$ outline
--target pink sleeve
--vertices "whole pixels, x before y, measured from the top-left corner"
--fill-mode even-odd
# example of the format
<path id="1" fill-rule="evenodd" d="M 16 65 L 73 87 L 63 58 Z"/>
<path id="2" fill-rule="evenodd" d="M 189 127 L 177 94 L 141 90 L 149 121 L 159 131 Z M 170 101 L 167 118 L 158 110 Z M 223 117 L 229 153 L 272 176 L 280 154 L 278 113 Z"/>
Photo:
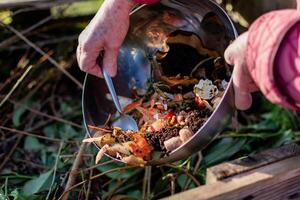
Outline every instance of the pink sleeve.
<path id="1" fill-rule="evenodd" d="M 293 104 L 300 108 L 300 21 L 292 27 L 284 37 L 282 41 L 276 56 L 274 64 L 274 73 L 275 79 L 278 84 L 278 86 L 282 92 L 290 101 Z"/>
<path id="2" fill-rule="evenodd" d="M 257 19 L 250 27 L 247 48 L 247 59 L 248 69 L 253 79 L 265 96 L 272 102 L 287 108 L 296 109 L 300 110 L 300 82 L 299 78 L 300 74 L 300 49 L 299 36 L 300 27 L 298 23 L 300 20 L 300 12 L 296 10 L 282 10 L 278 11 L 274 11 L 266 14 Z"/>
<path id="3" fill-rule="evenodd" d="M 141 4 L 153 4 L 158 2 L 161 0 L 132 0 L 135 2 Z"/>

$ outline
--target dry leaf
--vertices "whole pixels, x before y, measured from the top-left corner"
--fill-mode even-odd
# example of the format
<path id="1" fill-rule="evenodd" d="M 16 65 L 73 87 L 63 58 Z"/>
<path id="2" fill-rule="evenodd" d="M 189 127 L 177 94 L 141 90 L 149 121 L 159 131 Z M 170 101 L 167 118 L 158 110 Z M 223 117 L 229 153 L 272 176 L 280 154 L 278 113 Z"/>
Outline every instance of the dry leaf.
<path id="1" fill-rule="evenodd" d="M 100 163 L 99 162 L 102 158 L 106 152 L 109 147 L 108 145 L 104 145 L 98 152 L 96 156 L 95 163 L 96 164 Z"/>

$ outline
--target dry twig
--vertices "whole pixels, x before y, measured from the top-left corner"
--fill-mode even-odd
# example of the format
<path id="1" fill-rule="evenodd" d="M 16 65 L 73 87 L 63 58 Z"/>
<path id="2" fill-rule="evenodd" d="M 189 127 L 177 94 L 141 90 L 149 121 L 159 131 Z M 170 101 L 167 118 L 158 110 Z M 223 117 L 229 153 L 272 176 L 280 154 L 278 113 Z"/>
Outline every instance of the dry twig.
<path id="1" fill-rule="evenodd" d="M 172 164 L 166 164 L 162 165 L 165 166 L 169 167 L 174 168 L 185 173 L 196 185 L 196 186 L 200 186 L 201 184 L 189 171 L 185 169 Z"/>
<path id="2" fill-rule="evenodd" d="M 87 144 L 85 143 L 81 143 L 79 150 L 72 167 L 70 171 L 67 183 L 65 187 L 65 189 L 62 196 L 61 195 L 61 199 L 66 200 L 67 200 L 69 195 L 70 189 L 75 183 L 77 174 L 80 172 L 80 166 L 83 160 L 83 155 Z M 86 136 L 85 139 L 87 136 L 86 134 Z"/>
<path id="3" fill-rule="evenodd" d="M 48 22 L 52 19 L 52 16 L 51 15 L 43 19 L 37 23 L 24 30 L 20 32 L 21 34 L 25 35 L 30 32 L 44 24 Z M 7 49 L 7 47 L 8 47 L 19 40 L 20 38 L 17 36 L 15 35 L 5 40 L 0 43 L 0 50 L 3 49 Z"/>
<path id="4" fill-rule="evenodd" d="M 13 154 L 15 150 L 21 141 L 21 140 L 23 137 L 23 135 L 19 135 L 16 142 L 15 143 L 9 152 L 3 160 L 0 165 L 0 173 L 2 169 L 6 164 L 9 160 Z"/>
<path id="5" fill-rule="evenodd" d="M 0 109 L 2 106 L 9 98 L 15 90 L 20 84 L 21 83 L 32 68 L 32 64 L 31 66 L 29 66 L 23 74 L 18 80 L 9 92 L 0 103 Z"/>
<path id="6" fill-rule="evenodd" d="M 78 128 L 82 128 L 82 126 L 76 123 L 66 120 L 62 118 L 47 114 L 34 109 L 27 106 L 27 105 L 20 103 L 17 102 L 13 100 L 8 100 L 12 103 L 18 106 L 22 106 L 23 107 L 27 110 L 34 114 L 41 116 L 46 117 L 53 120 L 67 124 Z"/>
<path id="7" fill-rule="evenodd" d="M 126 170 L 132 168 L 134 168 L 134 166 L 126 166 L 124 167 L 119 167 L 112 169 L 106 171 L 91 177 L 89 180 L 93 180 L 98 178 L 109 173 L 116 172 L 114 171 Z M 75 188 L 86 183 L 87 182 L 89 181 L 87 180 L 85 180 L 81 182 L 76 184 L 64 191 L 62 195 L 58 198 L 58 200 L 62 200 L 65 195 Z"/>
<path id="8" fill-rule="evenodd" d="M 28 131 L 23 131 L 15 129 L 2 126 L 0 126 L 0 130 L 1 129 L 15 133 L 21 134 L 24 135 L 32 136 L 38 138 L 46 140 L 53 142 L 57 142 L 61 143 L 59 142 L 73 143 L 77 143 L 77 141 L 67 141 L 59 139 L 54 138 L 50 138 L 48 137 L 35 134 L 27 132 Z"/>
<path id="9" fill-rule="evenodd" d="M 32 42 L 24 36 L 24 35 L 14 28 L 12 26 L 4 24 L 3 22 L 0 22 L 0 25 L 6 28 L 15 34 L 26 43 L 30 46 L 36 51 L 47 58 L 48 61 L 55 66 L 69 78 L 80 88 L 82 89 L 83 87 L 81 83 L 65 69 L 63 66 L 59 65 L 59 63 L 50 56 L 39 47 Z"/>

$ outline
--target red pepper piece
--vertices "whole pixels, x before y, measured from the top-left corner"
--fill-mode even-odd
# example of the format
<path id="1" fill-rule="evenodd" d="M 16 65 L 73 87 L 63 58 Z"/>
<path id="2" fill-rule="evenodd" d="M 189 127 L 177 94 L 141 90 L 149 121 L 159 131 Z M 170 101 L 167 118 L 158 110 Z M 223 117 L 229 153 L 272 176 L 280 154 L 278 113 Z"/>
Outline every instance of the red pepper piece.
<path id="1" fill-rule="evenodd" d="M 204 109 L 205 108 L 205 104 L 201 98 L 197 96 L 195 98 L 195 102 L 197 106 L 201 109 Z"/>
<path id="2" fill-rule="evenodd" d="M 172 111 L 171 111 L 165 115 L 164 118 L 168 120 L 172 119 L 172 117 L 176 114 Z"/>

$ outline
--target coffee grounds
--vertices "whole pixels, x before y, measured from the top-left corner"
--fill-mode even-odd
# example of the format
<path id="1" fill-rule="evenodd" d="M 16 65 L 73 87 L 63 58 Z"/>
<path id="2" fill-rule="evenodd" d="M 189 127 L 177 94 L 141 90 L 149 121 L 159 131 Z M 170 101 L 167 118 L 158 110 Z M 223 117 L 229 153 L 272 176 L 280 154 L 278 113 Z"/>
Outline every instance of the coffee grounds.
<path id="1" fill-rule="evenodd" d="M 195 134 L 203 124 L 207 121 L 207 117 L 204 117 L 204 118 L 194 112 L 190 112 L 189 114 L 188 112 L 187 120 L 188 118 L 187 122 L 187 126 L 192 130 L 193 134 Z"/>
<path id="2" fill-rule="evenodd" d="M 146 133 L 145 136 L 149 143 L 153 146 L 154 150 L 166 152 L 166 150 L 164 146 L 164 141 L 165 141 L 173 137 L 175 137 L 179 135 L 179 132 L 180 128 L 169 128 L 167 127 L 153 133 Z"/>
<path id="3" fill-rule="evenodd" d="M 149 143 L 154 149 L 156 151 L 161 151 L 164 155 L 168 154 L 168 153 L 164 146 L 164 141 L 165 141 L 173 137 L 179 136 L 179 134 L 180 128 L 174 127 L 165 127 L 160 130 L 153 133 L 145 133 L 145 137 Z M 201 126 L 206 122 L 207 118 L 205 114 L 193 111 L 190 111 L 187 115 L 186 119 L 187 123 L 186 125 L 191 129 L 193 133 L 196 133 Z M 201 116 L 205 115 L 205 117 Z"/>

